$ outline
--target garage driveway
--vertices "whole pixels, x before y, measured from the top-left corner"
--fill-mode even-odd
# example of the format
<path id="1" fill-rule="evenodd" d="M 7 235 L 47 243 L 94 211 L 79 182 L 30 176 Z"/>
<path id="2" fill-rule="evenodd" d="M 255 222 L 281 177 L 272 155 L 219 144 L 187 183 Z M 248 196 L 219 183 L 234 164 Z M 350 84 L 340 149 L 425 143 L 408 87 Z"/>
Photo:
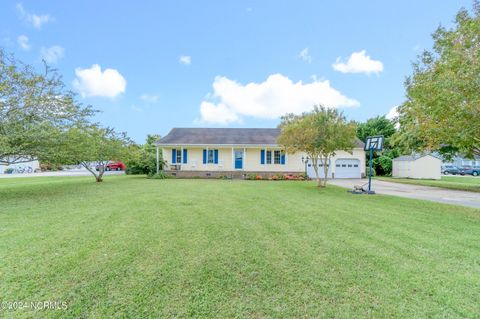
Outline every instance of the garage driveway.
<path id="1" fill-rule="evenodd" d="M 390 195 L 408 198 L 426 200 L 443 203 L 467 206 L 476 208 L 480 208 L 480 193 L 445 189 L 434 187 L 407 184 L 403 184 L 377 180 L 372 180 L 372 188 L 376 193 L 381 194 Z M 366 179 L 334 179 L 328 181 L 331 184 L 351 189 L 356 185 L 363 185 L 369 181 Z"/>

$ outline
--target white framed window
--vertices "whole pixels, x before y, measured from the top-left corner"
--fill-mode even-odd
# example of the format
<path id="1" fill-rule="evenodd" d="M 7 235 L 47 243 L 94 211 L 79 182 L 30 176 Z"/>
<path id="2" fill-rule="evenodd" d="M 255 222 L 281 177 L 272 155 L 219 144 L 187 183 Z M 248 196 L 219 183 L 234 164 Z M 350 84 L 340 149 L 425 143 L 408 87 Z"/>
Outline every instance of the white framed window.
<path id="1" fill-rule="evenodd" d="M 280 150 L 275 150 L 274 153 L 274 164 L 280 164 L 281 162 L 281 154 Z"/>
<path id="2" fill-rule="evenodd" d="M 266 153 L 266 164 L 272 164 L 272 152 L 271 150 L 267 150 Z"/>
<path id="3" fill-rule="evenodd" d="M 212 164 L 214 163 L 214 150 L 208 150 L 207 163 Z"/>
<path id="4" fill-rule="evenodd" d="M 180 163 L 178 164 L 182 163 L 182 152 L 181 150 L 177 150 L 176 153 L 176 163 Z"/>

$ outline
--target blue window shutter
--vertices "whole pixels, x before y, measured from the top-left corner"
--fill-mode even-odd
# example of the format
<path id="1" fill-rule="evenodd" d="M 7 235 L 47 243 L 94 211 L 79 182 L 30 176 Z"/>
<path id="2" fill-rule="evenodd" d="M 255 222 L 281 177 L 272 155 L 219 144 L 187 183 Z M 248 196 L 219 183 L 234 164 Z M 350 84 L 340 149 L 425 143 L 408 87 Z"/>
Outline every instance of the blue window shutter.
<path id="1" fill-rule="evenodd" d="M 218 164 L 218 149 L 214 150 L 214 163 L 217 164 Z"/>
<path id="2" fill-rule="evenodd" d="M 265 151 L 263 148 L 260 152 L 260 164 L 265 164 Z"/>
<path id="3" fill-rule="evenodd" d="M 281 154 L 281 164 L 284 165 L 285 163 L 285 154 Z"/>
<path id="4" fill-rule="evenodd" d="M 187 162 L 187 149 L 184 149 L 183 152 L 183 164 L 186 164 Z"/>
<path id="5" fill-rule="evenodd" d="M 176 149 L 172 149 L 172 164 L 175 164 L 176 162 Z"/>
<path id="6" fill-rule="evenodd" d="M 206 164 L 207 162 L 207 150 L 205 149 L 203 149 L 203 164 Z"/>

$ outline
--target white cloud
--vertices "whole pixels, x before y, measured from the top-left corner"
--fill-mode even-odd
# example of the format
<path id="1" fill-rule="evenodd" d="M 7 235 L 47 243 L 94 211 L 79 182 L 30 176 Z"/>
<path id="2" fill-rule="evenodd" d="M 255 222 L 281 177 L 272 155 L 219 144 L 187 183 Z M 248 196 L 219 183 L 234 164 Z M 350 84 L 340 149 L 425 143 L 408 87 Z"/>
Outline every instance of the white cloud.
<path id="1" fill-rule="evenodd" d="M 343 95 L 337 90 L 331 87 L 328 80 L 319 81 L 314 79 L 311 83 L 293 82 L 287 77 L 281 74 L 272 74 L 264 82 L 243 84 L 237 82 L 221 76 L 216 77 L 213 84 L 213 93 L 207 96 L 207 101 L 203 101 L 200 106 L 201 122 L 217 124 L 226 124 L 238 121 L 244 116 L 266 119 L 275 119 L 287 113 L 299 113 L 312 110 L 314 104 L 321 104 L 330 107 L 352 107 L 359 106 L 359 102 Z M 213 103 L 212 99 L 218 101 Z"/>
<path id="2" fill-rule="evenodd" d="M 306 62 L 310 63 L 312 62 L 312 58 L 309 54 L 309 49 L 307 48 L 309 47 L 305 48 L 299 53 L 298 57 Z"/>
<path id="3" fill-rule="evenodd" d="M 21 18 L 34 26 L 35 28 L 39 29 L 43 26 L 42 25 L 52 20 L 51 16 L 47 14 L 38 15 L 33 13 L 27 12 L 23 6 L 21 2 L 16 5 L 16 8 L 19 13 Z"/>
<path id="4" fill-rule="evenodd" d="M 159 96 L 155 95 L 143 94 L 140 97 L 140 99 L 146 102 L 153 103 L 155 103 L 159 101 Z"/>
<path id="5" fill-rule="evenodd" d="M 29 39 L 28 37 L 24 35 L 21 35 L 17 37 L 17 42 L 18 44 L 23 50 L 28 51 L 31 47 L 31 45 L 29 43 Z"/>
<path id="6" fill-rule="evenodd" d="M 98 64 L 94 64 L 89 68 L 85 69 L 79 68 L 74 69 L 77 77 L 73 82 L 74 87 L 83 97 L 90 96 L 99 96 L 110 97 L 112 98 L 120 94 L 125 92 L 126 86 L 126 79 L 115 69 L 105 69 L 103 72 Z"/>
<path id="7" fill-rule="evenodd" d="M 398 106 L 393 106 L 395 107 L 392 107 L 386 115 L 386 118 L 391 120 L 397 118 L 399 115 L 398 110 Z"/>
<path id="8" fill-rule="evenodd" d="M 47 48 L 41 47 L 41 56 L 43 60 L 49 64 L 54 64 L 58 62 L 62 57 L 63 59 L 64 53 L 65 51 L 63 47 L 56 45 L 53 46 L 49 48 Z"/>
<path id="9" fill-rule="evenodd" d="M 191 56 L 189 56 L 183 55 L 179 57 L 179 62 L 182 64 L 186 65 L 190 65 L 191 63 Z"/>
<path id="10" fill-rule="evenodd" d="M 341 56 L 337 58 L 335 63 L 332 66 L 334 70 L 344 73 L 367 73 L 365 74 L 375 73 L 377 74 L 383 71 L 383 63 L 380 61 L 372 60 L 370 56 L 366 55 L 366 51 L 363 50 L 358 52 L 353 52 L 346 62 L 342 62 Z"/>
<path id="11" fill-rule="evenodd" d="M 212 102 L 203 101 L 200 106 L 201 120 L 200 122 L 204 123 L 221 124 L 227 124 L 240 121 L 237 114 L 224 104 L 220 103 L 218 104 L 210 103 Z"/>
<path id="12" fill-rule="evenodd" d="M 400 124 L 398 121 L 399 114 L 398 110 L 399 106 L 393 106 L 386 115 L 386 117 L 387 119 L 395 121 L 395 128 L 399 130 Z"/>

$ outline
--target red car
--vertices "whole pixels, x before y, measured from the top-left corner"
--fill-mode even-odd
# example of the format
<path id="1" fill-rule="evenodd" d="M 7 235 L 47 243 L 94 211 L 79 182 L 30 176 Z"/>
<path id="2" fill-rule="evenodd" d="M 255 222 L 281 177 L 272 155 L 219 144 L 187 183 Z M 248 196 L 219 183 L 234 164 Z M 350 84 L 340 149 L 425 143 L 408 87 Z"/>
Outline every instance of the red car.
<path id="1" fill-rule="evenodd" d="M 108 171 L 114 170 L 118 171 L 125 170 L 126 168 L 125 164 L 122 162 L 111 162 L 107 164 L 105 170 Z"/>
<path id="2" fill-rule="evenodd" d="M 125 164 L 122 162 L 109 162 L 105 167 L 105 171 L 110 171 L 114 170 L 119 171 L 124 171 L 126 168 Z M 96 170 L 99 171 L 99 166 L 98 167 L 97 165 Z"/>

